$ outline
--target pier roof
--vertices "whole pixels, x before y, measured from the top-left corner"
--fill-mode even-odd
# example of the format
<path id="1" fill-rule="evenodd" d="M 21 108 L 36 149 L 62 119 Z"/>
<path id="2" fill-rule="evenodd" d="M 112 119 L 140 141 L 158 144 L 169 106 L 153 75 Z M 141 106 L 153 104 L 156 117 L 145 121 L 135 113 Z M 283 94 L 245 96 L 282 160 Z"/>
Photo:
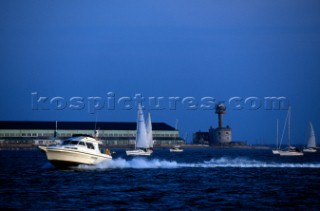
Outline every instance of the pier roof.
<path id="1" fill-rule="evenodd" d="M 66 130 L 92 130 L 96 129 L 105 130 L 136 130 L 136 122 L 57 122 L 57 127 L 59 131 L 59 129 Z M 0 129 L 56 129 L 56 121 L 0 121 Z M 153 122 L 152 125 L 153 130 L 160 130 L 172 131 L 176 129 L 171 126 L 162 122 Z"/>

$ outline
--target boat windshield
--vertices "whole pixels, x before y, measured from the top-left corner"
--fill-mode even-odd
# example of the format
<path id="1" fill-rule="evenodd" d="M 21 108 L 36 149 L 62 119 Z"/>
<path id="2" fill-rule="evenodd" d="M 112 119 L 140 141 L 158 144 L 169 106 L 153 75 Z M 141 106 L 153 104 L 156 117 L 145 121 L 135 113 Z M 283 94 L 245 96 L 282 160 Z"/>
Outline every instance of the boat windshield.
<path id="1" fill-rule="evenodd" d="M 79 141 L 71 140 L 67 140 L 63 142 L 63 145 L 77 145 Z"/>

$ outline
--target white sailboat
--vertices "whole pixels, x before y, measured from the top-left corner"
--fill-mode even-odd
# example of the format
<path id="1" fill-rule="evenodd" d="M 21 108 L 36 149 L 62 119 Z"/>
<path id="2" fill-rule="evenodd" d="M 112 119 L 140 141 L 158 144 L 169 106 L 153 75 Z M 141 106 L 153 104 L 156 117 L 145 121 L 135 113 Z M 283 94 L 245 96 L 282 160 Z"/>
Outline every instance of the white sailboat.
<path id="1" fill-rule="evenodd" d="M 173 145 L 169 150 L 171 152 L 183 152 L 183 148 L 182 150 L 181 146 L 177 145 Z M 178 131 L 178 119 L 176 119 L 175 130 Z M 174 139 L 174 144 L 176 144 L 176 135 Z"/>
<path id="2" fill-rule="evenodd" d="M 304 148 L 303 151 L 304 152 L 317 152 L 316 147 L 316 139 L 314 130 L 313 126 L 311 122 L 309 122 L 310 127 L 308 140 L 307 147 L 308 148 Z"/>
<path id="3" fill-rule="evenodd" d="M 142 109 L 141 105 L 139 103 L 138 108 L 137 128 L 136 135 L 136 140 L 135 149 L 133 150 L 127 150 L 126 153 L 128 156 L 133 155 L 141 155 L 150 156 L 153 151 L 150 146 L 150 136 L 152 140 L 152 128 L 148 127 L 149 132 L 148 134 L 147 130 Z M 151 123 L 151 117 L 150 119 L 150 125 Z M 151 137 L 150 135 L 151 132 Z"/>
<path id="4" fill-rule="evenodd" d="M 298 149 L 295 147 L 291 146 L 290 140 L 291 141 L 290 129 L 291 113 L 291 107 L 289 107 L 288 112 L 288 149 L 279 151 L 280 156 L 303 156 L 303 152 L 302 152 Z"/>
<path id="5" fill-rule="evenodd" d="M 53 137 L 50 138 L 46 140 L 35 140 L 35 141 L 38 146 L 38 150 L 39 148 L 42 152 L 46 152 L 45 151 L 44 149 L 48 146 L 52 146 L 61 145 L 63 141 L 59 138 L 58 137 L 58 124 L 56 120 L 55 125 L 55 129 Z"/>
<path id="6" fill-rule="evenodd" d="M 58 137 L 58 123 L 56 120 L 55 124 L 57 125 L 55 125 L 54 140 L 54 144 L 59 145 L 60 143 L 61 145 L 63 141 L 59 138 Z"/>

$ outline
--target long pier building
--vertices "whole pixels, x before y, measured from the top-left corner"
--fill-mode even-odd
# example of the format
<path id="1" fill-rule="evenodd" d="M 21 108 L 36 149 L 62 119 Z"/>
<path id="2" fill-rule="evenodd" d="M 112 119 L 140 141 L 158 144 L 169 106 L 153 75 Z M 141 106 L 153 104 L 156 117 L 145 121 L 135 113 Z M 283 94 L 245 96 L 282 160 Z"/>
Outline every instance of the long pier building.
<path id="1" fill-rule="evenodd" d="M 53 143 L 55 139 L 65 139 L 72 136 L 74 134 L 85 134 L 94 136 L 97 135 L 106 145 L 114 147 L 131 147 L 135 145 L 136 127 L 136 122 L 66 122 L 44 121 L 0 121 L 0 147 L 11 145 L 35 145 L 42 144 L 47 145 Z M 179 137 L 179 131 L 167 124 L 162 122 L 152 122 L 154 145 L 156 147 L 164 147 L 177 144 L 178 145 L 184 145 L 186 141 Z"/>

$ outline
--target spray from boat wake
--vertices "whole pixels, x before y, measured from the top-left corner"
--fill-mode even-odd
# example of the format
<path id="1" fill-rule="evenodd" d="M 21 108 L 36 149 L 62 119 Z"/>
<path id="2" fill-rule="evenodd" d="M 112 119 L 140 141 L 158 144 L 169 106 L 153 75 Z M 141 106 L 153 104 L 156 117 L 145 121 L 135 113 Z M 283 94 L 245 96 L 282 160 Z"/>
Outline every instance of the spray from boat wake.
<path id="1" fill-rule="evenodd" d="M 149 159 L 137 157 L 130 160 L 126 160 L 122 158 L 119 158 L 104 162 L 94 166 L 80 165 L 79 168 L 82 169 L 124 169 L 128 168 L 135 169 L 162 169 L 185 168 L 320 168 L 320 163 L 284 163 L 266 162 L 254 160 L 251 160 L 247 158 L 214 158 L 208 161 L 201 162 L 197 163 L 184 163 L 182 162 L 153 159 L 149 160 Z"/>

